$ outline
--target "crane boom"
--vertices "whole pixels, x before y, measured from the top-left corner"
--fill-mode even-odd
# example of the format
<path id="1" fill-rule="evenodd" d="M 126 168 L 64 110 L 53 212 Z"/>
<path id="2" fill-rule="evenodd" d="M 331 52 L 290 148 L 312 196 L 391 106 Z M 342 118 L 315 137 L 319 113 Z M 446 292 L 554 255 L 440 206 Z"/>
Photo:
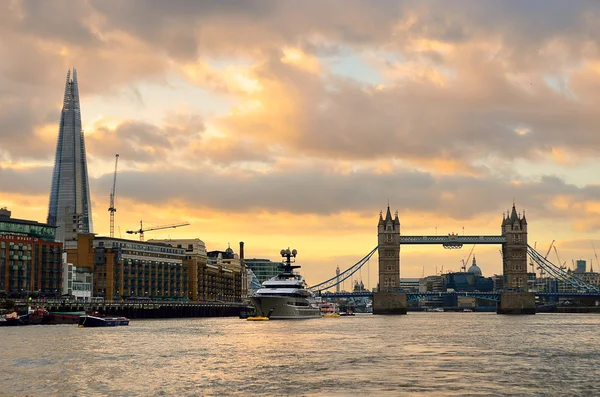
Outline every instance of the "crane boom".
<path id="1" fill-rule="evenodd" d="M 552 241 L 545 256 L 544 255 L 544 259 L 546 259 L 552 249 L 552 248 L 554 244 L 555 240 L 552 240 Z"/>
<path id="2" fill-rule="evenodd" d="M 144 233 L 148 231 L 161 230 L 163 229 L 174 228 L 190 225 L 188 222 L 173 224 L 157 226 L 145 229 L 144 230 L 142 221 L 140 221 L 140 229 L 138 230 L 130 230 L 126 231 L 126 233 L 131 234 L 139 234 L 140 236 L 140 241 L 144 241 Z"/>
<path id="3" fill-rule="evenodd" d="M 566 268 L 565 263 L 566 265 L 566 262 L 564 263 L 561 262 L 556 246 L 554 245 L 553 247 L 558 261 L 558 265 L 562 270 L 562 268 Z"/>
<path id="4" fill-rule="evenodd" d="M 596 252 L 595 246 L 593 241 L 592 240 L 592 245 L 594 252 L 598 267 L 599 269 L 600 267 L 600 263 L 598 259 L 598 256 Z M 590 272 L 593 272 L 593 270 L 590 266 Z"/>
<path id="5" fill-rule="evenodd" d="M 475 247 L 475 245 L 473 245 L 472 249 L 471 249 L 469 254 L 466 260 L 463 259 L 462 262 L 463 263 L 462 270 L 464 272 L 466 272 L 466 265 L 467 265 Z"/>
<path id="6" fill-rule="evenodd" d="M 119 154 L 115 154 L 115 165 L 113 179 L 113 183 L 110 195 L 110 206 L 108 210 L 110 214 L 110 238 L 114 237 L 114 214 L 116 211 L 115 205 L 116 187 L 117 170 L 118 164 Z"/>

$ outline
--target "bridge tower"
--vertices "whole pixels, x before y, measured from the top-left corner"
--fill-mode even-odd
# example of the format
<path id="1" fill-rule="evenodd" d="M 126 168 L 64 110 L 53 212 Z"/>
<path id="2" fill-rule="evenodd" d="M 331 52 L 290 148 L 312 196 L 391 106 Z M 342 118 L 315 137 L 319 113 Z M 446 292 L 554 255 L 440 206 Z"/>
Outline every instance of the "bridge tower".
<path id="1" fill-rule="evenodd" d="M 399 291 L 400 285 L 400 223 L 397 211 L 393 219 L 388 203 L 386 216 L 384 220 L 381 212 L 378 225 L 378 240 L 379 274 L 377 291 L 373 295 L 373 314 L 398 314 L 402 315 L 407 313 L 407 297 L 405 293 Z"/>
<path id="2" fill-rule="evenodd" d="M 378 246 L 379 268 L 378 291 L 398 290 L 400 287 L 400 223 L 397 211 L 394 219 L 392 217 L 389 205 L 388 205 L 385 220 L 383 217 L 381 211 L 378 226 Z"/>
<path id="3" fill-rule="evenodd" d="M 506 237 L 506 242 L 502 244 L 503 270 L 505 285 L 508 290 L 527 290 L 527 248 L 528 244 L 527 239 L 527 222 L 524 212 L 521 217 L 517 212 L 513 201 L 512 211 L 503 216 L 502 229 L 502 236 Z"/>
<path id="4" fill-rule="evenodd" d="M 503 271 L 506 291 L 501 294 L 500 301 L 497 307 L 497 314 L 536 314 L 535 295 L 533 292 L 527 292 L 527 249 L 528 245 L 527 240 L 527 222 L 524 212 L 521 217 L 517 212 L 513 201 L 512 211 L 503 218 L 501 228 L 502 234 L 505 238 L 505 242 L 502 245 Z"/>

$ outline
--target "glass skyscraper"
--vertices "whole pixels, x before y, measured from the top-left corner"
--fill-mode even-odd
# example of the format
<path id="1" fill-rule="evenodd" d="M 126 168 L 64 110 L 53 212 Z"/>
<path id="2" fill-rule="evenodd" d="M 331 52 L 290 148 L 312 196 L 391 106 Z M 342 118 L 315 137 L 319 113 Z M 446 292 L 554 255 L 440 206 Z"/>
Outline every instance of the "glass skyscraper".
<path id="1" fill-rule="evenodd" d="M 77 73 L 74 68 L 71 75 L 71 69 L 67 74 L 62 111 L 60 121 L 58 138 L 52 182 L 47 223 L 57 227 L 56 234 L 56 241 L 75 240 L 77 233 L 92 233 L 92 218 L 84 136 L 82 128 L 77 77 Z"/>

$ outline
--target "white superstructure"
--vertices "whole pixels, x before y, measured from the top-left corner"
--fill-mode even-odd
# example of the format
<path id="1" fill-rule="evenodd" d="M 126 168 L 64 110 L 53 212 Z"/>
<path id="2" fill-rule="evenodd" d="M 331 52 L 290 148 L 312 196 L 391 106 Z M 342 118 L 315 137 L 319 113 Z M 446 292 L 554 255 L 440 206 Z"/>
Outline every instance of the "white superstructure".
<path id="1" fill-rule="evenodd" d="M 312 306 L 308 300 L 313 295 L 307 288 L 307 284 L 301 275 L 292 272 L 301 266 L 291 266 L 291 257 L 295 258 L 297 251 L 281 250 L 281 254 L 286 260 L 283 272 L 263 283 L 261 288 L 256 293 L 252 300 L 258 315 L 268 317 L 272 319 L 290 319 L 313 318 L 321 317 L 319 309 Z"/>

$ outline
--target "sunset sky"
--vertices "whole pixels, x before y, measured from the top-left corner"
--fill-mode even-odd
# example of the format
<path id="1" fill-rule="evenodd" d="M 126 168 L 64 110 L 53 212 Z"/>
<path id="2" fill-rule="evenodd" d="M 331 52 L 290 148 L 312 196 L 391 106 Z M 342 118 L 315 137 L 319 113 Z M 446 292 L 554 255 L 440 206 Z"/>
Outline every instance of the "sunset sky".
<path id="1" fill-rule="evenodd" d="M 600 1 L 211 1 L 0 1 L 0 207 L 7 206 L 15 217 L 45 222 L 65 79 L 68 68 L 77 68 L 90 176 L 94 232 L 108 236 L 109 202 L 115 153 L 120 153 L 116 213 L 117 236 L 143 222 L 148 226 L 188 221 L 188 227 L 146 233 L 146 238 L 201 238 L 210 251 L 246 243 L 246 256 L 278 260 L 281 248 L 295 248 L 309 285 L 334 275 L 335 267 L 348 268 L 375 247 L 379 210 L 398 210 L 404 235 L 459 234 L 499 235 L 502 216 L 515 199 L 518 211 L 527 211 L 530 243 L 544 253 L 554 238 L 562 262 L 593 258 L 592 240 L 600 250 L 600 190 L 597 159 L 600 151 Z M 438 247 L 411 246 L 402 249 L 401 277 L 416 277 L 459 268 L 471 247 L 451 251 Z M 499 246 L 477 246 L 474 251 L 485 276 L 502 272 Z M 363 283 L 376 286 L 377 258 L 362 273 Z M 553 251 L 548 259 L 558 262 Z"/>

